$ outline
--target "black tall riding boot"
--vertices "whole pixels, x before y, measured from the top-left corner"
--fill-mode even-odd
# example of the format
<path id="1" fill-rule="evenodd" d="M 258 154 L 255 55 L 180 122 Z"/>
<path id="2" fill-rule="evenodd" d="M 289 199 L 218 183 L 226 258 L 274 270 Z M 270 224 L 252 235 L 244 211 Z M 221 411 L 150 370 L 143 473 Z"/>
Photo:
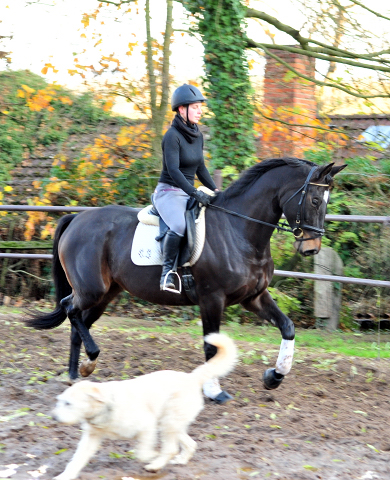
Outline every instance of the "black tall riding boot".
<path id="1" fill-rule="evenodd" d="M 179 247 L 182 237 L 178 235 L 173 231 L 169 230 L 166 235 L 164 240 L 163 253 L 163 260 L 162 273 L 160 281 L 160 289 L 164 291 L 164 284 L 165 278 L 168 272 L 173 269 L 175 263 L 176 257 L 179 252 Z M 165 284 L 165 288 L 176 289 L 174 282 L 174 275 L 170 274 L 167 278 Z"/>

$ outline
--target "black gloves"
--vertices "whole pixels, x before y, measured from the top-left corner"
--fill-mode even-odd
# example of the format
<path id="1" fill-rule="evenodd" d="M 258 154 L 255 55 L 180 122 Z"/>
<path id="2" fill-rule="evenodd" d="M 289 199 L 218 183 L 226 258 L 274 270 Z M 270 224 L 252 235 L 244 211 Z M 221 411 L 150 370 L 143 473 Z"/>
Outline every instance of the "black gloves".
<path id="1" fill-rule="evenodd" d="M 198 202 L 205 206 L 209 205 L 211 201 L 212 197 L 204 192 L 199 190 L 196 190 L 192 195 Z"/>

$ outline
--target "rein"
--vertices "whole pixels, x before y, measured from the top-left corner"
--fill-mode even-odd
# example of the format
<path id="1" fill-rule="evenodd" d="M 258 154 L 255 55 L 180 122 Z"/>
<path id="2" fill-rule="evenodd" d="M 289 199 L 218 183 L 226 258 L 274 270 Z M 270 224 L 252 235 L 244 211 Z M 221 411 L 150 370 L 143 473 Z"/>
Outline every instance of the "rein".
<path id="1" fill-rule="evenodd" d="M 294 235 L 297 241 L 303 241 L 310 240 L 317 237 L 310 237 L 303 240 L 303 229 L 310 230 L 321 236 L 325 235 L 325 230 L 306 224 L 301 225 L 301 220 L 304 216 L 304 211 L 305 203 L 304 201 L 307 191 L 309 185 L 314 185 L 318 186 L 329 187 L 329 184 L 321 184 L 310 182 L 312 176 L 317 167 L 315 166 L 311 168 L 311 169 L 303 185 L 292 195 L 287 200 L 284 205 L 285 205 L 297 195 L 301 192 L 301 196 L 298 205 L 299 209 L 298 209 L 294 228 L 287 228 L 277 224 L 273 224 L 244 215 L 224 208 L 216 205 L 210 204 L 207 206 L 209 207 L 220 210 L 226 213 L 257 223 L 275 228 L 279 231 L 285 231 Z"/>
<path id="2" fill-rule="evenodd" d="M 229 214 L 257 223 L 271 227 L 275 228 L 281 231 L 285 231 L 289 233 L 294 233 L 293 229 L 283 227 L 277 224 L 273 224 L 263 221 L 235 212 L 216 205 L 210 204 L 206 207 L 217 209 Z"/>

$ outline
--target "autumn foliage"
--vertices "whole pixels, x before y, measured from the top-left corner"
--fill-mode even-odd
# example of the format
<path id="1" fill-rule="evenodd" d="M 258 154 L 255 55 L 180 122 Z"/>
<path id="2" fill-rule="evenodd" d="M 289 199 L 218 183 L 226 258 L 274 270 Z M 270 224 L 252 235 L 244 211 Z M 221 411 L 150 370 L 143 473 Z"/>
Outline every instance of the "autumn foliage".
<path id="1" fill-rule="evenodd" d="M 44 79 L 28 72 L 0 73 L 0 122 L 2 126 L 0 130 L 0 202 L 17 203 L 21 200 L 20 193 L 7 183 L 11 180 L 14 169 L 37 161 L 51 143 L 55 143 L 57 152 L 53 159 L 49 177 L 33 182 L 33 192 L 28 195 L 27 202 L 34 205 L 103 205 L 109 203 L 135 204 L 145 202 L 151 189 L 149 177 L 156 174 L 150 162 L 150 134 L 148 125 L 144 122 L 131 122 L 127 119 L 111 116 L 112 98 L 92 90 L 79 94 L 73 93 L 56 84 L 47 84 Z M 45 238 L 52 237 L 57 219 L 42 212 L 28 212 L 25 227 L 25 238 L 30 239 L 35 235 Z M 91 138 L 90 144 L 70 148 L 78 137 Z M 116 125 L 109 135 L 96 133 L 96 129 L 108 130 L 111 123 Z"/>
<path id="2" fill-rule="evenodd" d="M 315 147 L 318 142 L 322 142 L 328 146 L 330 150 L 336 149 L 344 144 L 347 138 L 344 133 L 330 128 L 329 123 L 325 117 L 321 119 L 314 117 L 312 113 L 307 110 L 298 107 L 290 108 L 282 106 L 277 108 L 270 106 L 266 106 L 259 103 L 255 108 L 255 115 L 254 128 L 259 138 L 258 149 L 258 157 L 263 158 L 285 156 L 293 156 L 304 158 L 307 150 Z"/>
<path id="3" fill-rule="evenodd" d="M 122 127 L 115 137 L 104 135 L 98 136 L 91 145 L 85 147 L 76 160 L 71 160 L 63 154 L 58 155 L 54 158 L 51 178 L 34 182 L 34 186 L 40 194 L 34 198 L 32 203 L 36 205 L 67 205 L 72 206 L 79 205 L 100 206 L 110 204 L 127 204 L 132 205 L 149 201 L 149 195 L 154 179 L 157 174 L 150 162 L 150 132 L 146 123 L 142 123 L 134 125 Z M 37 212 L 29 212 L 25 235 L 26 239 L 30 239 L 35 232 L 37 224 L 44 224 L 41 234 L 41 239 L 53 235 L 56 221 L 51 218 Z"/>

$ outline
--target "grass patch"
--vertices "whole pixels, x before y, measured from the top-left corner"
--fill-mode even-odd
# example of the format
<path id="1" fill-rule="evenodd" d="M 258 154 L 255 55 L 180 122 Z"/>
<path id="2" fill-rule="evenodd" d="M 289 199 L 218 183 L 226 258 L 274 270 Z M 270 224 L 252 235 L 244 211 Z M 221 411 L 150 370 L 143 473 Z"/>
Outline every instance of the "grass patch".
<path id="1" fill-rule="evenodd" d="M 303 352 L 333 353 L 346 356 L 369 358 L 378 358 L 378 349 L 380 349 L 380 358 L 390 358 L 390 334 L 385 333 L 381 334 L 381 341 L 378 348 L 377 337 L 371 333 L 331 332 L 317 330 L 296 329 L 296 353 Z M 270 326 L 259 326 L 241 325 L 234 323 L 221 326 L 221 331 L 225 332 L 235 340 L 249 343 L 259 351 L 273 346 L 279 347 L 281 340 L 281 335 L 277 328 Z M 104 317 L 99 322 L 103 320 L 106 327 L 119 329 L 131 333 L 141 332 L 160 333 L 173 336 L 177 333 L 186 333 L 195 338 L 200 338 L 202 334 L 202 327 L 197 325 L 197 321 L 190 322 L 173 326 L 151 321 L 150 327 L 136 326 L 138 320 L 122 319 L 120 326 L 115 326 L 116 321 L 109 317 Z"/>
<path id="2" fill-rule="evenodd" d="M 390 358 L 390 332 L 381 332 L 379 341 L 377 333 L 331 332 L 315 329 L 308 330 L 304 329 L 296 329 L 296 359 L 302 353 L 332 353 L 350 357 L 377 358 L 379 353 L 379 358 Z M 199 319 L 185 322 L 178 320 L 173 326 L 171 322 L 149 321 L 145 327 L 145 321 L 123 317 L 114 317 L 104 316 L 93 326 L 92 334 L 98 335 L 102 332 L 108 336 L 111 330 L 117 330 L 128 333 L 130 336 L 138 333 L 159 335 L 157 334 L 169 335 L 173 337 L 178 333 L 185 333 L 196 339 L 202 340 L 202 327 L 198 325 Z M 281 340 L 280 330 L 272 326 L 241 325 L 235 322 L 222 325 L 221 330 L 237 341 L 247 342 L 256 353 L 260 355 L 268 349 L 274 347 L 278 350 Z M 16 315 L 23 311 L 13 308 L 1 306 L 0 315 L 9 313 Z"/>

